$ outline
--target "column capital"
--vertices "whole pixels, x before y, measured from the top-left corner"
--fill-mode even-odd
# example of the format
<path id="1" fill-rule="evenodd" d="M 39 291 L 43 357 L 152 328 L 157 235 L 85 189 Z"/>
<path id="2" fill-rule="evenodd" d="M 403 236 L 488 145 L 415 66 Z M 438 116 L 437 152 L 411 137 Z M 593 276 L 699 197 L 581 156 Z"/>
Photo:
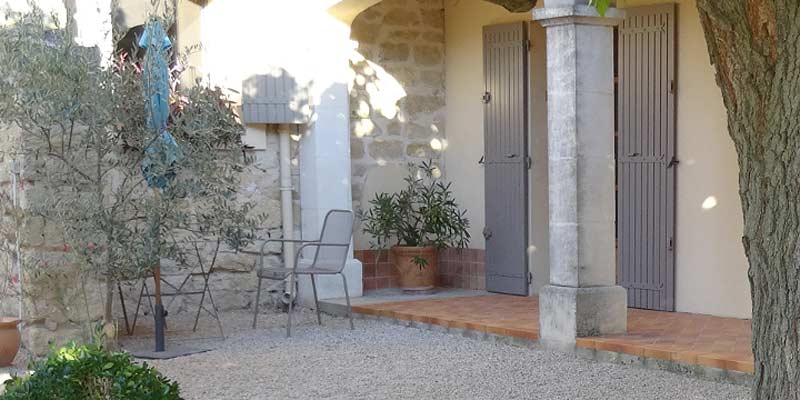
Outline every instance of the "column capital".
<path id="1" fill-rule="evenodd" d="M 544 27 L 573 24 L 608 26 L 616 26 L 624 19 L 625 11 L 615 8 L 609 8 L 606 12 L 605 16 L 600 16 L 593 6 L 583 5 L 574 5 L 570 6 L 545 7 L 533 10 L 533 20 L 537 21 Z"/>

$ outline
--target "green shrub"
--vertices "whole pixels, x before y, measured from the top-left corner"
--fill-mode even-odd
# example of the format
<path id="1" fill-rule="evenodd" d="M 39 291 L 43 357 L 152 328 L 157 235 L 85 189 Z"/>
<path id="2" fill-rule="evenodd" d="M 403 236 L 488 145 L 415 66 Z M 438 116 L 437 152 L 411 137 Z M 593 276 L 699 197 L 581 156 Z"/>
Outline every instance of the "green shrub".
<path id="1" fill-rule="evenodd" d="M 129 354 L 120 352 L 110 352 L 95 344 L 81 346 L 70 344 L 63 348 L 51 350 L 47 358 L 33 363 L 31 367 L 34 373 L 26 377 L 16 377 L 6 381 L 6 392 L 0 396 L 0 400 L 97 400 L 104 399 L 161 400 L 180 400 L 178 384 L 164 377 L 156 370 L 146 364 L 137 365 Z"/>
<path id="2" fill-rule="evenodd" d="M 369 202 L 370 208 L 360 215 L 363 225 L 363 231 L 372 237 L 371 247 L 382 249 L 390 246 L 393 239 L 401 246 L 443 247 L 465 248 L 470 241 L 469 222 L 465 211 L 460 208 L 453 196 L 451 184 L 440 178 L 440 170 L 431 162 L 423 162 L 418 165 L 409 165 L 409 173 L 405 179 L 406 188 L 393 194 L 379 193 Z"/>

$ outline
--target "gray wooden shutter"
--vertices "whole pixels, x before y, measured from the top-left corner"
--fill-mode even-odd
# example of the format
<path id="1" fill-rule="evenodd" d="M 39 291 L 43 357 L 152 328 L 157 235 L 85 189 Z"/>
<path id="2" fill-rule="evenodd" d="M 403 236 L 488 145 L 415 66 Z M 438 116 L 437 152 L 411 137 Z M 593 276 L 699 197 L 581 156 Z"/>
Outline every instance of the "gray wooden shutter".
<path id="1" fill-rule="evenodd" d="M 488 291 L 521 295 L 528 295 L 528 266 L 527 251 L 528 215 L 527 211 L 528 165 L 527 137 L 528 130 L 528 31 L 525 22 L 483 27 L 485 106 L 484 110 L 486 226 L 484 230 L 486 241 L 486 287 Z"/>
<path id="2" fill-rule="evenodd" d="M 618 71 L 619 79 L 617 100 L 618 124 L 617 159 L 618 199 L 618 283 L 628 289 L 628 303 L 631 307 L 659 310 L 674 311 L 675 262 L 674 257 L 676 159 L 675 154 L 675 3 L 626 9 L 626 18 L 618 29 Z"/>
<path id="3" fill-rule="evenodd" d="M 307 88 L 301 86 L 286 72 L 280 69 L 280 74 L 254 75 L 243 81 L 242 88 L 242 118 L 244 123 L 293 124 L 307 124 L 310 120 L 310 103 Z"/>

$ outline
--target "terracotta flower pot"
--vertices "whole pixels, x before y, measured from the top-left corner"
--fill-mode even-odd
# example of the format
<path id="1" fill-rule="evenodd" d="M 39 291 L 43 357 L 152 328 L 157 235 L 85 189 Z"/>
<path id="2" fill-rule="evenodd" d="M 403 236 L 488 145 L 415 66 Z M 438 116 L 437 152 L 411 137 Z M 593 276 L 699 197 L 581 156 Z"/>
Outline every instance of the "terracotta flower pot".
<path id="1" fill-rule="evenodd" d="M 6 367 L 11 365 L 19 349 L 21 337 L 17 326 L 21 321 L 15 318 L 9 317 L 0 317 L 0 367 Z"/>
<path id="2" fill-rule="evenodd" d="M 391 250 L 394 265 L 397 269 L 399 277 L 399 284 L 402 289 L 406 291 L 412 292 L 432 290 L 436 285 L 438 257 L 438 252 L 436 248 L 432 247 L 420 247 L 394 246 Z M 427 265 L 421 266 L 414 262 L 417 256 L 427 260 Z"/>

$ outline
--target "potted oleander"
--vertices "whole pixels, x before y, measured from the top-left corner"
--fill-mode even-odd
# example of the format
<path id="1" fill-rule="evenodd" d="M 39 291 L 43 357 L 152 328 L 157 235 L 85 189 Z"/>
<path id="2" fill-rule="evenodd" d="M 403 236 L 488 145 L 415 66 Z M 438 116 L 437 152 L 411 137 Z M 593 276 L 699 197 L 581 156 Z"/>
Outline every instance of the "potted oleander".
<path id="1" fill-rule="evenodd" d="M 391 259 L 398 272 L 400 287 L 409 292 L 427 291 L 433 289 L 436 284 L 438 257 L 438 250 L 446 247 L 463 248 L 467 246 L 470 240 L 469 223 L 466 212 L 459 207 L 452 193 L 451 184 L 441 179 L 440 170 L 430 162 L 424 162 L 418 165 L 409 165 L 409 175 L 404 179 L 406 187 L 397 193 L 378 193 L 369 203 L 369 208 L 360 215 L 364 232 L 371 237 L 371 246 L 380 250 L 390 248 Z"/>

